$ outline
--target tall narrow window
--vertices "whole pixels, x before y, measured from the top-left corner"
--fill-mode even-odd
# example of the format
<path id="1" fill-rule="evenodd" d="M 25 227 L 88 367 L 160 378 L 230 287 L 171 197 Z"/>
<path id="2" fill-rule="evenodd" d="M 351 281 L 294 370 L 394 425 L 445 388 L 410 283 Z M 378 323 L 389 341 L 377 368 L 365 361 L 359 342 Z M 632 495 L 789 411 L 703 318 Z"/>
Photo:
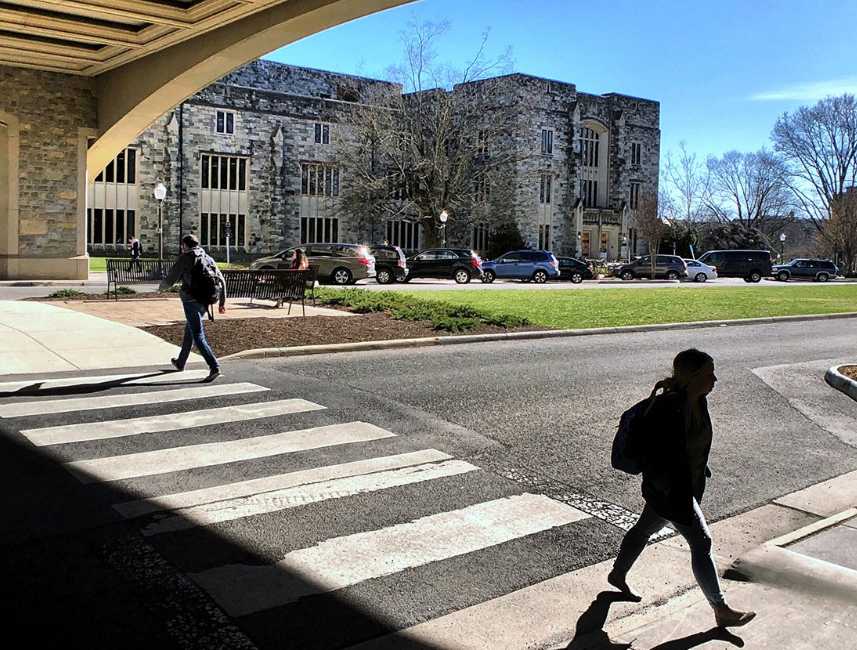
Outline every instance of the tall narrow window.
<path id="1" fill-rule="evenodd" d="M 583 128 L 582 133 L 583 161 L 583 165 L 587 167 L 598 167 L 600 155 L 600 134 L 592 129 L 588 128 Z"/>
<path id="2" fill-rule="evenodd" d="M 585 207 L 597 207 L 598 201 L 598 181 L 594 180 L 583 180 L 583 201 Z"/>
<path id="3" fill-rule="evenodd" d="M 631 164 L 636 166 L 641 164 L 641 158 L 642 144 L 638 142 L 632 142 L 631 145 Z"/>
<path id="4" fill-rule="evenodd" d="M 631 209 L 637 209 L 639 202 L 640 188 L 641 184 L 633 180 L 630 184 L 630 190 L 629 205 Z"/>
<path id="5" fill-rule="evenodd" d="M 392 220 L 387 221 L 386 234 L 386 239 L 392 245 L 408 250 L 420 249 L 420 229 L 421 227 L 419 223 L 400 220 Z"/>
<path id="6" fill-rule="evenodd" d="M 119 153 L 115 159 L 103 170 L 87 188 L 87 244 L 93 249 L 101 251 L 125 251 L 128 237 L 136 235 L 138 230 L 136 221 L 137 205 L 140 193 L 136 185 L 137 149 L 129 148 Z"/>
<path id="7" fill-rule="evenodd" d="M 307 196 L 324 196 L 333 197 L 339 195 L 339 168 L 334 166 L 326 165 L 315 163 L 301 163 L 301 194 Z"/>
<path id="8" fill-rule="evenodd" d="M 315 143 L 320 144 L 330 144 L 330 125 L 321 123 L 316 123 L 314 129 L 314 139 Z"/>
<path id="9" fill-rule="evenodd" d="M 235 114 L 231 112 L 218 110 L 216 113 L 216 131 L 219 133 L 230 134 L 234 134 L 234 126 Z"/>
<path id="10" fill-rule="evenodd" d="M 489 229 L 488 224 L 483 222 L 473 224 L 471 235 L 471 247 L 472 249 L 481 253 L 485 251 L 487 248 Z"/>
<path id="11" fill-rule="evenodd" d="M 539 243 L 538 248 L 542 250 L 551 250 L 551 224 L 543 224 L 539 226 Z"/>
<path id="12" fill-rule="evenodd" d="M 543 128 L 541 134 L 541 154 L 553 154 L 553 139 L 554 133 L 553 129 Z"/>
<path id="13" fill-rule="evenodd" d="M 542 173 L 540 176 L 540 204 L 551 204 L 552 184 L 552 175 L 549 173 Z"/>

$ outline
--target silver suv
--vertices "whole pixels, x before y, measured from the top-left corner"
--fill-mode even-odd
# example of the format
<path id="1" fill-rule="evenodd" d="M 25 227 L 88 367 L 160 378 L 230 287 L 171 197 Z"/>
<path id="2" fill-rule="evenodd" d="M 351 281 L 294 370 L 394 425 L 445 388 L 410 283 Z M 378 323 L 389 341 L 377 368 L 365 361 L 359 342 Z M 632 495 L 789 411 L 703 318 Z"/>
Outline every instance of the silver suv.
<path id="1" fill-rule="evenodd" d="M 687 277 L 687 266 L 684 260 L 679 256 L 658 254 L 656 258 L 655 277 L 676 280 Z M 624 280 L 631 280 L 637 278 L 651 278 L 651 256 L 646 256 L 615 268 L 614 275 Z"/>
<path id="2" fill-rule="evenodd" d="M 375 277 L 375 259 L 363 245 L 341 243 L 312 243 L 291 248 L 273 255 L 257 259 L 251 265 L 251 270 L 289 269 L 296 248 L 305 249 L 310 265 L 318 266 L 318 278 L 320 282 L 326 281 L 341 285 L 352 284 L 358 280 Z"/>

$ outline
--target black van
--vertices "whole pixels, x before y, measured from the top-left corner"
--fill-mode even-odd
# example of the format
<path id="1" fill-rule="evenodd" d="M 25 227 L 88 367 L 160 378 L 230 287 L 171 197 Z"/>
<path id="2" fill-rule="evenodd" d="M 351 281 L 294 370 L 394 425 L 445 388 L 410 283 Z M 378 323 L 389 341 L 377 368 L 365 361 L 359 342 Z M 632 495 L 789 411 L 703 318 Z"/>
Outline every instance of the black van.
<path id="1" fill-rule="evenodd" d="M 717 268 L 718 277 L 741 277 L 747 282 L 758 282 L 764 277 L 772 276 L 772 254 L 766 250 L 713 250 L 705 253 L 697 259 L 700 262 Z"/>

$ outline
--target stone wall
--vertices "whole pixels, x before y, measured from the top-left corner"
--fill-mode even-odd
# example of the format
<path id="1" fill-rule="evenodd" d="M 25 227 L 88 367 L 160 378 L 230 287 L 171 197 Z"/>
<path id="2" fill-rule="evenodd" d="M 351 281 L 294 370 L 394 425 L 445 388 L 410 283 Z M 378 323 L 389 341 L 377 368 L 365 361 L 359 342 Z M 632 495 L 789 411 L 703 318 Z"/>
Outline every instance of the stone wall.
<path id="1" fill-rule="evenodd" d="M 83 129 L 96 129 L 97 104 L 92 80 L 82 77 L 0 66 L 0 111 L 18 121 L 18 206 L 17 251 L 9 251 L 10 256 L 17 254 L 30 266 L 37 265 L 39 258 L 62 260 L 72 258 L 83 253 L 78 244 L 78 235 L 83 227 L 83 197 L 79 195 L 79 176 L 83 162 L 79 159 Z"/>

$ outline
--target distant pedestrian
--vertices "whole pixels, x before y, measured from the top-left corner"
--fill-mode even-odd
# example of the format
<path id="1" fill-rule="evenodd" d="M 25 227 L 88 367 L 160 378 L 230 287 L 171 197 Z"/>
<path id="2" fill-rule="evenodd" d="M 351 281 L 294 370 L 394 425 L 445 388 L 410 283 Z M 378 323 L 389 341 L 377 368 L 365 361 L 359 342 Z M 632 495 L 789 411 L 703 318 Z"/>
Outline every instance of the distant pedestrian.
<path id="1" fill-rule="evenodd" d="M 289 268 L 299 270 L 305 270 L 309 268 L 309 263 L 308 258 L 304 250 L 300 248 L 297 248 L 294 253 Z"/>
<path id="2" fill-rule="evenodd" d="M 656 398 L 646 416 L 642 446 L 643 475 L 642 492 L 646 504 L 638 521 L 626 534 L 607 580 L 629 598 L 639 603 L 643 597 L 627 584 L 626 575 L 643 550 L 650 536 L 670 522 L 690 546 L 692 569 L 700 588 L 714 611 L 716 624 L 721 627 L 745 625 L 755 617 L 755 612 L 735 610 L 726 603 L 713 557 L 711 535 L 700 507 L 707 477 L 712 476 L 707 466 L 712 440 L 712 426 L 706 399 L 716 383 L 713 358 L 697 349 L 687 349 L 674 358 L 672 376 L 657 384 L 666 392 Z"/>
<path id="3" fill-rule="evenodd" d="M 142 245 L 139 239 L 131 235 L 128 239 L 128 243 L 130 250 L 131 261 L 129 264 L 129 270 L 133 270 L 135 267 L 138 271 L 142 271 L 142 266 L 139 260 L 142 253 Z"/>
<path id="4" fill-rule="evenodd" d="M 181 254 L 159 286 L 159 290 L 164 291 L 181 280 L 181 299 L 187 324 L 179 357 L 170 360 L 176 371 L 183 371 L 193 345 L 209 366 L 209 374 L 204 381 L 213 381 L 221 375 L 219 364 L 205 337 L 203 325 L 203 319 L 214 302 L 219 303 L 219 313 L 224 314 L 226 295 L 224 278 L 213 259 L 205 253 L 195 235 L 187 235 L 182 239 Z"/>

